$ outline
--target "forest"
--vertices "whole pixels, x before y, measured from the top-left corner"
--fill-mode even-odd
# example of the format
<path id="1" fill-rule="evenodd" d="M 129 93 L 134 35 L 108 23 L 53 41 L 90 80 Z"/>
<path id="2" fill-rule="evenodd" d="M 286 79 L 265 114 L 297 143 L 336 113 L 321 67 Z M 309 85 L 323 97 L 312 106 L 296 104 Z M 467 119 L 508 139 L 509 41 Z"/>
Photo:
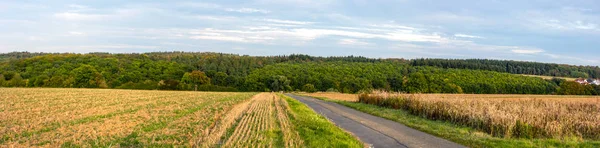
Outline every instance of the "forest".
<path id="1" fill-rule="evenodd" d="M 561 79 L 546 80 L 539 78 L 522 76 L 513 74 L 527 74 L 597 78 L 599 73 L 598 67 L 565 65 L 512 61 L 485 60 L 405 59 L 376 59 L 357 56 L 337 57 L 319 57 L 304 55 L 270 56 L 253 56 L 218 53 L 162 52 L 121 54 L 99 53 L 78 54 L 68 53 L 40 53 L 14 52 L 0 55 L 0 87 L 44 87 L 89 88 L 145 89 L 176 90 L 229 91 L 332 91 L 348 93 L 356 93 L 376 89 L 414 93 L 458 93 L 481 94 L 549 94 L 594 95 L 600 94 L 600 85 L 583 85 Z"/>

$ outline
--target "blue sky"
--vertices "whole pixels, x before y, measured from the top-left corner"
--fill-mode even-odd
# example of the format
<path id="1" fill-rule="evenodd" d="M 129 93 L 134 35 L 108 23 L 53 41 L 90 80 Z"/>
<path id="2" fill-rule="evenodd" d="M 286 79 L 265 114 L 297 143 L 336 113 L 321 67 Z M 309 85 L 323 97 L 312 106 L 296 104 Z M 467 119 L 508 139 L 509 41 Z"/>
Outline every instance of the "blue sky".
<path id="1" fill-rule="evenodd" d="M 114 52 L 119 53 L 165 51 L 205 51 L 257 55 L 277 55 L 297 53 L 319 56 L 335 56 L 358 55 L 376 58 L 481 58 L 532 61 L 600 66 L 600 1 L 592 0 L 455 0 L 451 1 L 439 0 L 307 0 L 187 1 L 113 0 L 91 1 L 68 0 L 34 1 L 18 1 L 0 1 L 0 52 L 22 51 L 39 52 Z"/>

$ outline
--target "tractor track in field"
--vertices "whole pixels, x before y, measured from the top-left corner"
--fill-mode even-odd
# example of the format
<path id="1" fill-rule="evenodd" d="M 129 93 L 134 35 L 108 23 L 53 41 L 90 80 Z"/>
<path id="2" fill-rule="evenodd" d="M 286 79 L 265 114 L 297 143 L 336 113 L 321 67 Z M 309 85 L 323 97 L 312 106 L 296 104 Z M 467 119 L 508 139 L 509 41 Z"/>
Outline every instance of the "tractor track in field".
<path id="1" fill-rule="evenodd" d="M 311 108 L 316 112 L 324 116 L 340 127 L 351 133 L 367 144 L 371 147 L 379 148 L 380 147 L 407 147 L 411 148 L 416 147 L 433 147 L 456 148 L 466 147 L 455 143 L 408 127 L 399 123 L 365 113 L 331 102 L 324 101 L 310 97 L 287 94 L 285 94 L 305 104 Z"/>

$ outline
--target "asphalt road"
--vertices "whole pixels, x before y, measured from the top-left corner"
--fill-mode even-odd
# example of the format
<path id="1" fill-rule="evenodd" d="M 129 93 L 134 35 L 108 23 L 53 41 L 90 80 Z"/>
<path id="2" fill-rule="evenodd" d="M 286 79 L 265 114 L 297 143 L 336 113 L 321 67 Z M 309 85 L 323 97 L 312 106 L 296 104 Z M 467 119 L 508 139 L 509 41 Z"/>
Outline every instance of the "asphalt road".
<path id="1" fill-rule="evenodd" d="M 444 139 L 433 136 L 428 134 L 408 127 L 399 123 L 378 117 L 355 110 L 336 103 L 321 100 L 310 97 L 301 96 L 290 94 L 285 94 L 307 105 L 315 111 L 321 114 L 340 127 L 351 133 L 372 147 L 379 148 L 400 148 L 404 147 L 413 148 L 462 148 L 463 146 Z"/>

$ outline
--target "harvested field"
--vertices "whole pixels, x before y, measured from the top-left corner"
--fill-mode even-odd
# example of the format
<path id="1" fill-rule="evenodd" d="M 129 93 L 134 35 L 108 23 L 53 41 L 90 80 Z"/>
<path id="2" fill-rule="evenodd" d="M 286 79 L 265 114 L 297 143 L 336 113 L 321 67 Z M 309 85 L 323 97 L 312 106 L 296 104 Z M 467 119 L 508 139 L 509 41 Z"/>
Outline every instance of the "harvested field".
<path id="1" fill-rule="evenodd" d="M 211 126 L 235 105 L 248 100 L 256 93 L 227 93 L 205 92 L 157 91 L 90 89 L 9 88 L 0 88 L 0 147 L 30 147 L 34 146 L 53 147 L 67 146 L 100 147 L 118 146 L 125 147 L 165 146 L 170 147 L 192 146 L 202 139 L 208 136 Z"/>
<path id="2" fill-rule="evenodd" d="M 222 137 L 220 143 L 215 143 L 223 147 L 302 147 L 302 140 L 294 129 L 294 128 L 288 117 L 290 115 L 289 108 L 286 101 L 271 93 L 262 93 L 252 98 L 249 103 L 241 106 L 243 111 L 233 110 L 230 115 L 226 115 L 227 118 L 218 126 L 223 127 L 215 134 L 210 136 L 217 137 Z M 225 128 L 228 128 L 227 133 L 223 133 Z M 208 146 L 213 146 L 214 140 Z"/>
<path id="3" fill-rule="evenodd" d="M 512 138 L 549 138 L 562 139 L 566 138 L 587 139 L 596 140 L 600 139 L 600 97 L 578 96 L 555 96 L 533 95 L 473 95 L 459 94 L 455 95 L 435 94 L 406 94 L 379 92 L 375 92 L 360 96 L 359 102 L 369 104 L 406 110 L 412 114 L 430 119 L 448 121 L 457 124 L 472 127 L 497 137 Z"/>

